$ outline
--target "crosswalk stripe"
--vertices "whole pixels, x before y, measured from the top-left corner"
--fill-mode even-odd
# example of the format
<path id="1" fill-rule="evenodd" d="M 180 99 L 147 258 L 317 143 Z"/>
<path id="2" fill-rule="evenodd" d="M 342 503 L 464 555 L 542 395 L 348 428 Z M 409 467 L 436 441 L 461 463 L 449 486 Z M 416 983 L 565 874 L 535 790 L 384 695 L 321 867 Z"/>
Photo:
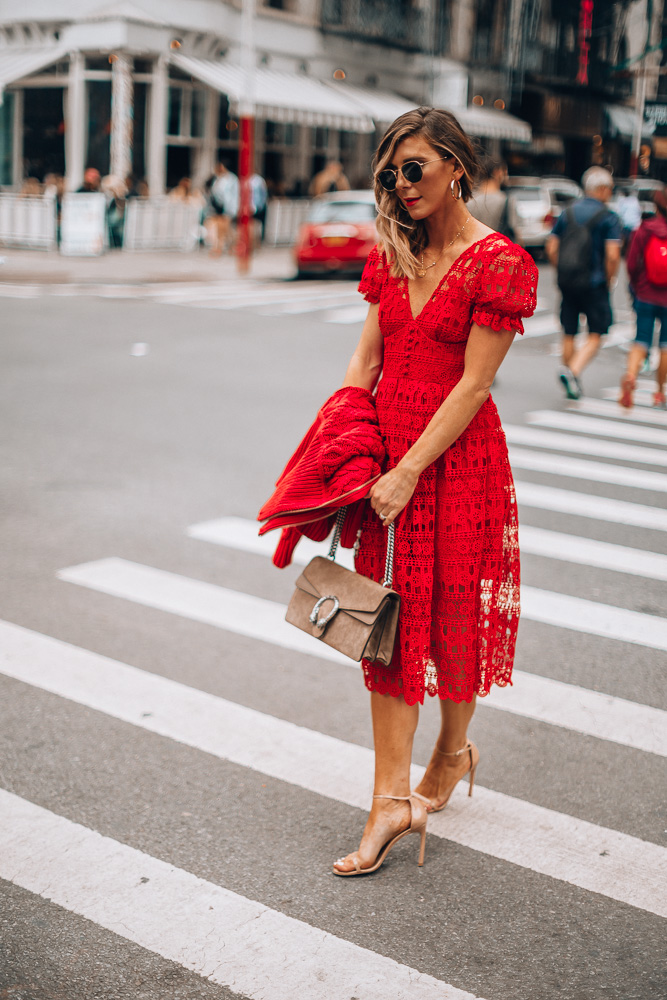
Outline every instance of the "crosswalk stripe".
<path id="1" fill-rule="evenodd" d="M 612 417 L 619 421 L 630 423 L 636 422 L 663 425 L 667 425 L 667 412 L 654 408 L 648 410 L 633 408 L 628 411 L 622 408 L 616 403 L 605 400 L 583 398 L 567 407 L 569 412 L 580 412 L 603 417 Z"/>
<path id="2" fill-rule="evenodd" d="M 588 494 L 520 481 L 515 481 L 515 485 L 519 506 L 531 507 L 576 515 L 597 520 L 663 531 L 667 531 L 667 510 L 655 507 Z"/>
<path id="3" fill-rule="evenodd" d="M 363 809 L 368 806 L 373 769 L 373 751 L 279 719 L 130 666 L 4 622 L 0 657 L 2 673 L 133 725 L 321 795 Z M 429 833 L 480 852 L 654 913 L 667 914 L 667 892 L 661 891 L 667 874 L 667 848 L 476 785 L 476 794 L 471 800 L 459 783 L 445 812 L 429 818 Z M 411 780 L 418 783 L 425 768 L 413 766 Z M 15 827 L 10 823 L 11 836 L 18 841 Z"/>
<path id="4" fill-rule="evenodd" d="M 634 394 L 634 407 L 641 406 L 651 408 L 653 404 L 653 395 L 652 391 L 639 389 Z M 617 401 L 620 394 L 620 390 L 617 386 L 601 389 L 601 394 L 604 400 Z"/>
<path id="5" fill-rule="evenodd" d="M 63 570 L 57 575 L 63 580 L 284 648 L 354 667 L 355 662 L 284 621 L 285 607 L 279 603 L 117 559 L 112 558 Z M 667 731 L 663 740 L 656 734 L 664 723 L 664 712 L 657 716 L 654 709 L 565 685 L 554 687 L 546 677 L 537 682 L 533 676 L 514 672 L 518 686 L 527 675 L 533 684 L 525 689 L 540 696 L 530 711 L 530 694 L 516 694 L 517 688 L 496 689 L 480 703 L 513 714 L 515 702 L 519 707 L 516 713 L 607 740 L 658 753 L 667 752 Z M 567 609 L 573 617 L 578 612 L 576 623 L 582 624 L 592 602 L 582 601 L 583 608 Z M 542 621 L 547 613 L 539 596 L 533 600 L 533 613 Z M 632 724 L 618 728 L 619 704 L 626 709 Z M 550 694 L 552 701 L 548 716 L 542 718 L 543 695 Z M 637 635 L 645 641 L 649 637 L 640 630 L 641 623 L 633 622 Z M 667 621 L 654 620 L 663 627 L 665 648 L 667 648 Z M 603 605 L 592 605 L 609 613 L 624 611 Z M 530 600 L 529 587 L 522 589 L 523 604 Z M 558 604 L 553 614 L 564 613 Z M 640 619 L 652 616 L 638 615 Z"/>
<path id="6" fill-rule="evenodd" d="M 667 475 L 660 473 L 553 454 L 545 454 L 538 451 L 529 451 L 523 448 L 509 447 L 509 454 L 511 465 L 516 468 L 572 478 L 623 486 L 663 493 L 667 491 Z"/>
<path id="7" fill-rule="evenodd" d="M 538 315 L 524 319 L 523 323 L 524 327 L 524 338 L 540 337 L 555 334 L 559 331 L 559 323 L 551 313 L 547 315 Z"/>
<path id="8" fill-rule="evenodd" d="M 305 302 L 301 299 L 295 299 L 283 304 L 259 309 L 258 314 L 268 316 L 297 315 L 342 306 L 349 300 L 349 308 L 356 308 L 358 304 L 358 295 L 354 296 L 354 302 L 351 296 L 343 296 L 329 297 L 322 295 L 315 304 L 309 300 Z M 363 311 L 367 312 L 367 305 Z"/>
<path id="9" fill-rule="evenodd" d="M 644 464 L 667 466 L 667 451 L 631 444 L 619 443 L 568 434 L 551 432 L 518 425 L 505 425 L 504 429 L 507 440 L 514 444 L 578 454 L 582 454 Z"/>
<path id="10" fill-rule="evenodd" d="M 160 956 L 253 1000 L 291 1000 L 295 997 L 307 997 L 311 1000 L 347 1000 L 355 994 L 367 1000 L 387 1000 L 387 983 L 391 983 L 391 996 L 407 1000 L 475 1000 L 473 995 L 233 892 L 69 820 L 6 791 L 0 789 L 0 876 Z"/>
<path id="11" fill-rule="evenodd" d="M 544 410 L 530 412 L 525 416 L 529 424 L 568 431 L 572 431 L 658 445 L 663 447 L 667 445 L 667 431 L 660 428 L 633 425 L 625 422 L 600 419 L 570 412 L 560 412 Z"/>
<path id="12" fill-rule="evenodd" d="M 522 553 L 526 553 L 661 581 L 667 581 L 667 555 L 526 525 L 519 528 L 519 540 Z"/>
<path id="13" fill-rule="evenodd" d="M 521 524 L 520 529 L 520 547 L 522 553 L 536 555 L 648 578 L 667 581 L 667 555 Z M 276 545 L 276 538 L 269 535 L 257 537 L 257 523 L 241 518 L 222 518 L 196 525 L 188 529 L 188 535 L 201 540 L 271 557 Z M 316 543 L 304 538 L 300 541 L 293 558 L 294 562 L 304 565 L 315 555 L 326 555 L 328 544 Z M 338 561 L 349 567 L 353 566 L 351 550 L 344 550 Z"/>
<path id="14" fill-rule="evenodd" d="M 344 325 L 364 322 L 368 312 L 368 304 L 364 305 L 357 305 L 328 311 L 324 317 L 325 322 Z"/>

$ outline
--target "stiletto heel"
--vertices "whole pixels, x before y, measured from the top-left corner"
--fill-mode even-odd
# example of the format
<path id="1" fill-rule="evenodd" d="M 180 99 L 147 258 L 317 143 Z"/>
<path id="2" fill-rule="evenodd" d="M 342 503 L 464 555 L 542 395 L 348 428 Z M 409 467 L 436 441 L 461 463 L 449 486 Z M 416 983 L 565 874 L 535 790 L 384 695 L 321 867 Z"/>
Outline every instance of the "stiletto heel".
<path id="1" fill-rule="evenodd" d="M 378 870 L 383 863 L 392 847 L 402 838 L 412 833 L 419 833 L 421 838 L 418 860 L 418 866 L 423 866 L 426 840 L 427 812 L 420 803 L 412 800 L 421 798 L 413 793 L 409 796 L 373 795 L 373 799 L 390 799 L 400 801 L 409 801 L 411 809 L 411 817 L 410 826 L 393 837 L 383 846 L 377 856 L 375 862 L 369 867 L 363 869 L 360 865 L 358 856 L 352 856 L 355 866 L 354 870 L 344 871 L 333 868 L 333 874 L 340 876 L 354 876 L 370 874 Z M 342 864 L 346 860 L 343 858 L 333 864 Z"/>
<path id="2" fill-rule="evenodd" d="M 454 783 L 443 801 L 436 806 L 432 800 L 416 792 L 411 793 L 426 805 L 427 814 L 438 812 L 443 810 L 449 801 L 458 781 L 467 773 L 470 773 L 468 797 L 472 796 L 476 770 L 479 762 L 479 752 L 473 741 L 467 741 L 466 745 L 457 751 L 451 752 L 441 751 L 436 745 L 435 752 L 441 756 L 448 757 L 458 757 L 468 753 L 470 762 L 469 770 L 459 777 Z"/>

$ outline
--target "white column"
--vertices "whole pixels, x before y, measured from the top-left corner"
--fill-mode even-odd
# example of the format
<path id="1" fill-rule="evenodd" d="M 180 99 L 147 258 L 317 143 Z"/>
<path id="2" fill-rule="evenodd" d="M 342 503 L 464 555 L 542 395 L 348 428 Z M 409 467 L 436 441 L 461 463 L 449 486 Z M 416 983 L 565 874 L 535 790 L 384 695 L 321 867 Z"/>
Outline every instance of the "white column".
<path id="1" fill-rule="evenodd" d="M 148 150 L 148 182 L 151 196 L 158 196 L 164 194 L 166 182 L 166 136 L 168 81 L 167 61 L 164 56 L 160 56 L 155 63 L 152 80 L 150 99 L 149 137 Z"/>
<path id="2" fill-rule="evenodd" d="M 217 142 L 220 102 L 220 95 L 218 91 L 210 89 L 206 93 L 204 124 L 204 136 L 202 144 L 194 182 L 196 186 L 200 186 L 213 174 L 216 163 Z"/>
<path id="3" fill-rule="evenodd" d="M 24 90 L 20 89 L 14 92 L 14 98 L 12 132 L 12 184 L 16 190 L 19 190 L 24 179 L 23 152 L 24 134 Z"/>
<path id="4" fill-rule="evenodd" d="M 85 145 L 87 132 L 85 82 L 85 57 L 79 52 L 72 52 L 70 56 L 66 111 L 65 152 L 67 184 L 68 190 L 75 190 L 82 185 L 85 163 Z"/>
<path id="5" fill-rule="evenodd" d="M 124 179 L 132 172 L 133 107 L 133 90 L 132 67 L 130 57 L 125 53 L 117 53 L 112 63 L 112 99 L 111 120 L 110 173 Z"/>

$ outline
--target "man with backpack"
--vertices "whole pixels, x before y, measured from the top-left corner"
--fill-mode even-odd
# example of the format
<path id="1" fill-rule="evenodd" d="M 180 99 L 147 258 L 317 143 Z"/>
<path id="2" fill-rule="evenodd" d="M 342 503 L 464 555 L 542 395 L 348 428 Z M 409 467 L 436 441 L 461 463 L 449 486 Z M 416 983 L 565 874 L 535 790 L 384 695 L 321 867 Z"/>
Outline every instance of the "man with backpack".
<path id="1" fill-rule="evenodd" d="M 621 255 L 621 227 L 618 217 L 606 207 L 612 196 L 613 182 L 611 174 L 601 167 L 591 167 L 583 176 L 584 197 L 567 208 L 558 218 L 546 246 L 547 256 L 557 270 L 557 281 L 562 294 L 561 323 L 563 328 L 562 361 L 558 376 L 569 399 L 578 399 L 582 395 L 581 374 L 599 350 L 601 339 L 607 333 L 612 322 L 609 288 L 618 271 Z M 575 350 L 574 340 L 579 328 L 580 313 L 586 314 L 589 332 L 583 347 Z"/>
<path id="2" fill-rule="evenodd" d="M 633 404 L 637 377 L 652 346 L 656 319 L 660 321 L 659 360 L 656 376 L 657 384 L 653 397 L 653 405 L 662 408 L 666 407 L 665 384 L 667 377 L 667 194 L 664 188 L 655 191 L 653 198 L 657 210 L 655 217 L 644 220 L 634 234 L 628 247 L 627 266 L 637 319 L 635 340 L 629 352 L 626 375 L 622 378 L 619 405 L 629 409 Z"/>

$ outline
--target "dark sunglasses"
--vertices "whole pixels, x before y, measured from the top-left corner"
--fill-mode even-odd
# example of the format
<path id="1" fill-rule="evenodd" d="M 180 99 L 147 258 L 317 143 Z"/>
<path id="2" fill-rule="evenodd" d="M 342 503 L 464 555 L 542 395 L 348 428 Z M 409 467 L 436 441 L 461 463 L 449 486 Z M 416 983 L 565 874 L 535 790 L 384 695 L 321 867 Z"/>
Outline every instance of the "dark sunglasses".
<path id="1" fill-rule="evenodd" d="M 411 184 L 419 183 L 423 177 L 423 166 L 431 162 L 442 161 L 451 159 L 453 154 L 449 154 L 448 156 L 436 158 L 434 160 L 422 162 L 416 161 L 408 161 L 398 168 L 387 168 L 382 170 L 377 174 L 377 178 L 382 187 L 388 191 L 394 191 L 397 185 L 398 173 L 400 171 L 405 181 Z"/>

